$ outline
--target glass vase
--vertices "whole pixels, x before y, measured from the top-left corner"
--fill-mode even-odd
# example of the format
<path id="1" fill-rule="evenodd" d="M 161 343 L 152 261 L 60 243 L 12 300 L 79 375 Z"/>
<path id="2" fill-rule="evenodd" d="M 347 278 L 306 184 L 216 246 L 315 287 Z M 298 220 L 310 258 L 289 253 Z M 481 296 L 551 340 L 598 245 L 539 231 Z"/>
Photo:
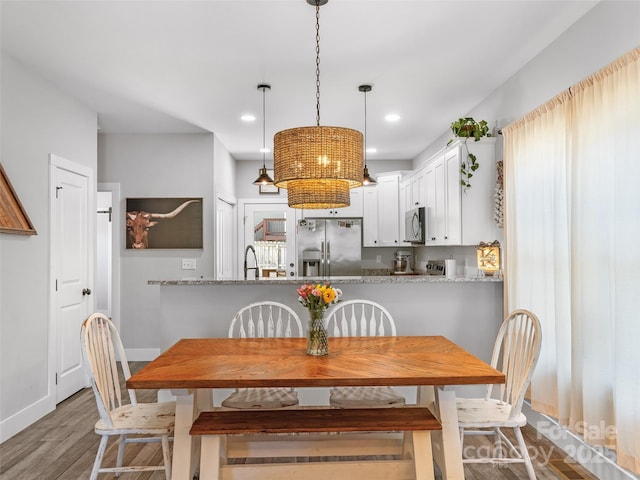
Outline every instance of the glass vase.
<path id="1" fill-rule="evenodd" d="M 323 311 L 309 310 L 310 315 L 310 319 L 307 337 L 307 348 L 306 352 L 308 355 L 319 356 L 328 355 L 328 337 L 323 318 Z"/>

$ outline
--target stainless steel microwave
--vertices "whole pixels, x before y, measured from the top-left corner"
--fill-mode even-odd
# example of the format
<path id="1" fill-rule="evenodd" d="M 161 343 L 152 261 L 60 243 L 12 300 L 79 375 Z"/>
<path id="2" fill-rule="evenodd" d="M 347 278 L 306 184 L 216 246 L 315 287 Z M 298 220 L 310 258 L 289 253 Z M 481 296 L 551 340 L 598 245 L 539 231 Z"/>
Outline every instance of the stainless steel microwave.
<path id="1" fill-rule="evenodd" d="M 424 244 L 425 240 L 426 224 L 425 207 L 419 207 L 410 210 L 405 213 L 405 236 L 404 241 L 414 244 Z"/>

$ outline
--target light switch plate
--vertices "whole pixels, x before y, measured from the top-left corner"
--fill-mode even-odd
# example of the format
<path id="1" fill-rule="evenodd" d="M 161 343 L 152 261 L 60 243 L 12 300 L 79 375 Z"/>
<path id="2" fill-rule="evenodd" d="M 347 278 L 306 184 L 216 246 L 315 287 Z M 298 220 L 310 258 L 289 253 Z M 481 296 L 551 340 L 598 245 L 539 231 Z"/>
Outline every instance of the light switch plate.
<path id="1" fill-rule="evenodd" d="M 185 270 L 195 270 L 196 268 L 196 259 L 194 258 L 183 258 L 182 261 L 182 269 Z"/>

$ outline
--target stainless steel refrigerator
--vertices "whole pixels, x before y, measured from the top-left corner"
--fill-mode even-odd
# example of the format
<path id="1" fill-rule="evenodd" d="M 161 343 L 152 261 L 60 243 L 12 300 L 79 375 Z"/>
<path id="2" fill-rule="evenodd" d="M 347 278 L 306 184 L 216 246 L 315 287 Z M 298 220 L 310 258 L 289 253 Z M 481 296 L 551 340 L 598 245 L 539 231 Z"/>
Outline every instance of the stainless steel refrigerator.
<path id="1" fill-rule="evenodd" d="M 358 276 L 362 275 L 361 258 L 362 236 L 362 218 L 323 219 L 319 218 L 306 218 L 298 222 L 297 231 L 298 275 L 305 277 L 315 277 Z"/>

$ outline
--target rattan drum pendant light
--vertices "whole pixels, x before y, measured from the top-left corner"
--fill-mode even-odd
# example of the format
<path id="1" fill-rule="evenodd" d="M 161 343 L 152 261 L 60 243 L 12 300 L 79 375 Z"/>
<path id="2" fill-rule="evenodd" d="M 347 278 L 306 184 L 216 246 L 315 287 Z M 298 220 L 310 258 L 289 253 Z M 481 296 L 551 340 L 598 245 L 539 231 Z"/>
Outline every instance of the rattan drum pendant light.
<path id="1" fill-rule="evenodd" d="M 280 131 L 274 135 L 274 185 L 288 190 L 288 205 L 293 208 L 313 209 L 346 207 L 350 205 L 349 189 L 362 185 L 363 175 L 363 136 L 359 131 L 347 128 L 330 126 L 320 126 L 319 13 L 320 6 L 326 4 L 328 0 L 306 0 L 316 8 L 316 126 L 301 127 Z"/>

